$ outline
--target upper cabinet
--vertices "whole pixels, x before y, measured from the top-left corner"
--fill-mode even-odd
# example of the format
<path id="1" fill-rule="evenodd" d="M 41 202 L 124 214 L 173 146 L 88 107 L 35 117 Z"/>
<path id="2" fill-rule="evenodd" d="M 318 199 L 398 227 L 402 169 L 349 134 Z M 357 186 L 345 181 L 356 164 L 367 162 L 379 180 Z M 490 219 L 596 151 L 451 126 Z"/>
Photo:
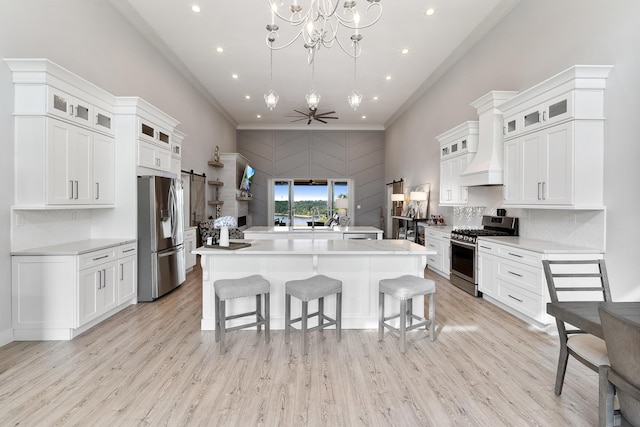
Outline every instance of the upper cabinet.
<path id="1" fill-rule="evenodd" d="M 126 144 L 136 148 L 136 163 L 138 175 L 164 175 L 176 178 L 180 176 L 182 144 L 185 134 L 174 128 L 180 123 L 175 119 L 139 97 L 117 97 L 115 109 L 119 124 L 117 136 Z"/>
<path id="2" fill-rule="evenodd" d="M 464 172 L 476 153 L 478 148 L 478 121 L 469 121 L 463 123 L 448 131 L 436 137 L 440 144 L 440 205 L 465 205 L 468 201 L 468 188 L 460 185 L 460 175 Z"/>
<path id="3" fill-rule="evenodd" d="M 580 66 L 576 65 L 515 96 L 500 106 L 504 117 L 504 205 L 535 208 L 603 209 L 604 99 L 604 92 L 607 76 L 613 66 Z"/>
<path id="4" fill-rule="evenodd" d="M 5 59 L 12 72 L 14 86 L 15 158 L 15 183 L 16 187 L 14 209 L 36 209 L 72 206 L 78 208 L 114 207 L 115 199 L 115 152 L 113 103 L 114 97 L 46 59 Z"/>

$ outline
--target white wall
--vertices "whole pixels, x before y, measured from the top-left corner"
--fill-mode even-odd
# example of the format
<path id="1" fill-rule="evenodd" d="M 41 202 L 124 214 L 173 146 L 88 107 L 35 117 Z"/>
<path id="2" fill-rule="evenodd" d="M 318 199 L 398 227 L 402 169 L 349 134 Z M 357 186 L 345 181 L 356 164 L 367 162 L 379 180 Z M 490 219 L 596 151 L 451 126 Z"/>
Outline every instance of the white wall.
<path id="1" fill-rule="evenodd" d="M 0 0 L 0 57 L 43 57 L 51 60 L 116 96 L 139 96 L 180 121 L 179 129 L 187 134 L 183 146 L 182 168 L 200 173 L 207 169 L 206 163 L 214 145 L 219 145 L 222 151 L 236 151 L 235 125 L 229 122 L 159 53 L 105 0 L 68 0 L 60 1 L 36 0 L 22 1 Z M 10 208 L 13 202 L 13 120 L 12 116 L 13 90 L 9 68 L 1 61 L 0 66 L 0 139 L 3 153 L 0 157 L 0 233 L 0 345 L 11 340 Z M 51 221 L 53 226 L 66 222 L 70 211 L 62 211 L 52 216 L 34 214 L 29 217 L 39 221 Z M 85 222 L 91 220 L 82 215 L 74 230 L 87 230 Z"/>
<path id="2" fill-rule="evenodd" d="M 640 44 L 640 3 L 636 0 L 618 0 L 607 2 L 596 0 L 522 0 L 512 11 L 454 65 L 406 112 L 389 126 L 386 133 L 385 158 L 385 181 L 404 177 L 409 183 L 430 182 L 435 185 L 431 200 L 438 200 L 439 172 L 438 146 L 435 136 L 466 120 L 477 120 L 477 115 L 468 104 L 491 90 L 523 90 L 575 64 L 611 64 L 615 66 L 608 79 L 605 94 L 605 202 L 608 212 L 599 214 L 577 213 L 576 220 L 579 225 L 569 224 L 575 218 L 565 212 L 518 210 L 517 214 L 523 217 L 523 235 L 535 238 L 554 239 L 554 233 L 540 233 L 543 222 L 554 221 L 553 229 L 563 230 L 563 221 L 584 238 L 585 229 L 606 222 L 606 259 L 614 299 L 640 300 L 640 284 L 637 279 L 637 245 L 640 235 L 637 225 L 640 208 L 640 194 L 634 187 L 640 180 L 640 140 L 637 129 L 637 119 L 640 115 L 640 58 L 637 51 Z M 452 208 L 438 208 L 449 218 L 453 218 Z M 560 241 L 568 236 L 563 232 L 555 233 L 555 240 Z M 585 221 L 581 230 L 580 221 Z"/>

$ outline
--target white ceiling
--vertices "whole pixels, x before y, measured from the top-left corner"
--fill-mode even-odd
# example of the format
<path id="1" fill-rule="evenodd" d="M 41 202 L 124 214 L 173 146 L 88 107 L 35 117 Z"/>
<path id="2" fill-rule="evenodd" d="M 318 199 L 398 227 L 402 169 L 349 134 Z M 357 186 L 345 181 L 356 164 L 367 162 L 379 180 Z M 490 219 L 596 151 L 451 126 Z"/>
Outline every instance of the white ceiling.
<path id="1" fill-rule="evenodd" d="M 269 71 L 270 51 L 266 43 L 266 26 L 270 21 L 269 0 L 112 0 L 112 4 L 126 17 L 188 77 L 240 128 L 306 127 L 306 121 L 292 123 L 293 109 L 307 111 L 305 96 L 312 86 L 312 68 L 307 63 L 307 54 L 300 39 L 286 49 L 273 52 L 273 89 L 281 96 L 277 107 L 271 112 L 265 105 L 263 95 L 269 88 Z M 362 105 L 355 111 L 348 106 L 347 98 L 354 86 L 354 61 L 336 46 L 316 52 L 315 63 L 315 88 L 322 96 L 318 109 L 319 113 L 335 110 L 339 120 L 330 120 L 327 125 L 314 121 L 312 127 L 356 129 L 360 128 L 383 129 L 456 59 L 478 40 L 513 7 L 518 0 L 382 0 L 383 16 L 377 24 L 362 31 L 362 53 L 357 62 L 357 88 L 363 95 Z M 192 4 L 200 5 L 201 13 L 191 11 Z M 425 10 L 435 8 L 435 14 L 427 17 Z M 285 23 L 280 23 L 281 36 L 284 40 Z M 342 36 L 348 39 L 352 32 L 341 31 Z M 218 46 L 225 48 L 223 53 L 215 52 Z M 409 49 L 408 55 L 400 53 L 403 48 Z M 299 0 L 300 4 L 307 5 L 310 0 Z M 289 0 L 284 0 L 284 8 L 289 5 Z M 359 0 L 360 6 L 369 3 Z"/>

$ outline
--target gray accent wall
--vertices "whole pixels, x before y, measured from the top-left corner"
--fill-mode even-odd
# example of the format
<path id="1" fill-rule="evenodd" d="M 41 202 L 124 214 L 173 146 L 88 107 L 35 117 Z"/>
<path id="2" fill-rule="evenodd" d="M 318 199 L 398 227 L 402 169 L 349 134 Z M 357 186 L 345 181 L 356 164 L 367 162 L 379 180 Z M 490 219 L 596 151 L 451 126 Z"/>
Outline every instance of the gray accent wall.
<path id="1" fill-rule="evenodd" d="M 268 208 L 268 178 L 287 179 L 318 179 L 322 178 L 339 179 L 349 178 L 354 180 L 354 206 L 361 206 L 350 214 L 356 225 L 382 227 L 382 208 L 384 204 L 385 185 L 384 180 L 384 140 L 385 136 L 383 131 L 305 130 L 238 130 L 237 135 L 237 149 L 257 171 L 252 185 L 253 200 L 248 204 L 253 225 L 271 225 L 271 220 L 267 218 Z"/>

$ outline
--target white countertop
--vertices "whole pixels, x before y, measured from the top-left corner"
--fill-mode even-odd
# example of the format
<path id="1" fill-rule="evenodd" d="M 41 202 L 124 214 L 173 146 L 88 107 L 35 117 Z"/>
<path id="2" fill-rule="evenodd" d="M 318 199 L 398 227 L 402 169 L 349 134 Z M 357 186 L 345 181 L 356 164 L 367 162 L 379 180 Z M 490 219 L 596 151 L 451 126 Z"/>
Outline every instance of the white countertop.
<path id="1" fill-rule="evenodd" d="M 86 239 L 88 240 L 77 241 L 42 247 L 33 248 L 12 252 L 11 255 L 34 256 L 48 256 L 79 255 L 90 252 L 107 248 L 136 242 L 138 239 Z"/>
<path id="2" fill-rule="evenodd" d="M 505 245 L 532 251 L 535 252 L 549 254 L 559 253 L 568 254 L 581 254 L 596 253 L 600 254 L 605 252 L 603 250 L 595 248 L 588 248 L 554 242 L 547 241 L 515 236 L 491 237 L 487 236 L 478 237 L 478 241 L 486 241 Z"/>
<path id="3" fill-rule="evenodd" d="M 382 233 L 383 231 L 377 228 L 369 226 L 335 226 L 333 227 L 315 227 L 315 232 L 330 232 L 353 233 Z M 312 231 L 312 227 L 308 226 L 293 227 L 279 226 L 254 226 L 243 231 L 246 233 L 277 233 L 288 232 L 303 231 L 308 232 Z"/>
<path id="4" fill-rule="evenodd" d="M 423 223 L 419 223 L 418 226 L 427 229 L 432 229 L 440 232 L 449 233 L 453 230 L 453 227 L 448 225 L 430 225 Z"/>
<path id="5" fill-rule="evenodd" d="M 252 243 L 250 247 L 234 250 L 199 247 L 192 253 L 203 255 L 233 255 L 241 253 L 256 255 L 310 255 L 331 254 L 354 255 L 399 255 L 404 254 L 423 255 L 436 254 L 436 252 L 418 244 L 405 240 L 336 240 L 314 239 L 277 239 L 273 240 L 232 240 L 232 241 Z"/>

